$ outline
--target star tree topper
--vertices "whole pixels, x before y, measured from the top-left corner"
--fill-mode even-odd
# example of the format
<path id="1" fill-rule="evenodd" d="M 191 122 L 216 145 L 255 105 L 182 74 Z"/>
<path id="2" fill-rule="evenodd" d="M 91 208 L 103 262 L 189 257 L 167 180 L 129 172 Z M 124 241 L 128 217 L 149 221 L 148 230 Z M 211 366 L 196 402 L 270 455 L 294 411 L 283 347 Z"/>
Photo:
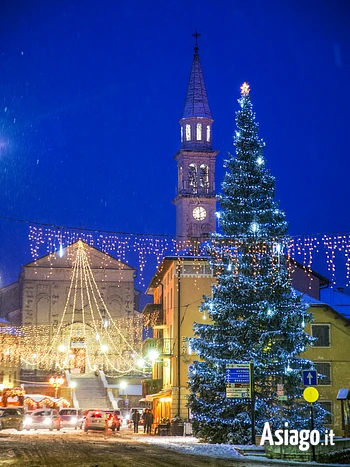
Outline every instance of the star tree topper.
<path id="1" fill-rule="evenodd" d="M 240 88 L 241 90 L 241 95 L 245 96 L 249 95 L 250 89 L 249 84 L 246 82 L 244 82 Z"/>

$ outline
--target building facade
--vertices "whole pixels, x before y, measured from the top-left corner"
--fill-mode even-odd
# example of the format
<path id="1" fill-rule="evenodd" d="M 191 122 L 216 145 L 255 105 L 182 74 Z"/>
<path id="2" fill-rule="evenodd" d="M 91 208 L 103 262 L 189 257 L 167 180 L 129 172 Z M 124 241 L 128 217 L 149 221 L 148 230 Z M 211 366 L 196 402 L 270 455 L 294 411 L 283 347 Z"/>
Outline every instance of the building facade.
<path id="1" fill-rule="evenodd" d="M 171 418 L 177 415 L 185 419 L 189 417 L 187 405 L 188 392 L 187 385 L 189 368 L 196 356 L 192 352 L 187 339 L 193 336 L 193 322 L 205 322 L 207 316 L 199 312 L 199 308 L 203 294 L 210 295 L 213 282 L 212 272 L 206 259 L 202 257 L 165 257 L 146 292 L 153 296 L 154 304 L 146 306 L 143 312 L 145 324 L 153 327 L 153 337 L 145 340 L 143 346 L 143 353 L 146 360 L 153 360 L 152 375 L 152 380 L 148 381 L 148 394 L 144 394 L 148 400 L 152 400 L 155 419 L 157 423 L 164 417 Z"/>
<path id="2" fill-rule="evenodd" d="M 151 353 L 156 350 L 151 379 L 143 395 L 152 402 L 156 423 L 164 417 L 171 419 L 178 415 L 185 419 L 189 417 L 187 405 L 188 392 L 187 385 L 189 371 L 194 360 L 199 359 L 192 351 L 188 344 L 188 338 L 193 336 L 193 326 L 195 322 L 205 323 L 209 317 L 199 311 L 203 295 L 210 296 L 215 280 L 206 257 L 166 257 L 151 281 L 147 292 L 153 296 L 154 304 L 146 306 L 143 312 L 146 324 L 153 327 L 153 338 L 145 340 L 143 350 L 144 355 L 149 361 Z M 293 287 L 297 288 L 302 283 L 302 288 L 310 292 L 305 298 L 309 304 L 309 311 L 314 315 L 315 321 L 306 327 L 307 332 L 318 339 L 313 347 L 307 350 L 302 356 L 313 361 L 318 372 L 325 376 L 317 381 L 321 405 L 330 412 L 327 426 L 335 431 L 336 435 L 342 435 L 342 424 L 341 403 L 336 397 L 341 388 L 350 388 L 350 374 L 348 370 L 350 362 L 350 334 L 349 319 L 326 304 L 319 301 L 319 288 L 328 281 L 323 277 L 293 263 L 291 271 Z M 347 401 L 344 407 L 348 407 Z"/>
<path id="3" fill-rule="evenodd" d="M 340 389 L 346 389 L 350 392 L 350 320 L 329 305 L 320 301 L 310 300 L 310 305 L 309 309 L 316 320 L 312 323 L 307 325 L 306 330 L 309 334 L 317 339 L 312 347 L 305 352 L 302 356 L 313 361 L 318 374 L 317 388 L 319 392 L 319 401 L 323 407 L 329 412 L 329 416 L 327 417 L 328 427 L 333 429 L 337 436 L 350 435 L 350 400 L 341 401 L 337 399 Z M 342 414 L 342 404 L 344 409 Z"/>

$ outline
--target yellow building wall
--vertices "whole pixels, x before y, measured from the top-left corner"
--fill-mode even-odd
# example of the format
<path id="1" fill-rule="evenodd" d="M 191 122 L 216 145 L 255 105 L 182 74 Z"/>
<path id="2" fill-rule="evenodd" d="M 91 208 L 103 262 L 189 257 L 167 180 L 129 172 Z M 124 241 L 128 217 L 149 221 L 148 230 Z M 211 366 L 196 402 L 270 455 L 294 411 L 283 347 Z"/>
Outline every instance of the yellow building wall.
<path id="1" fill-rule="evenodd" d="M 188 418 L 188 414 L 187 401 L 189 392 L 187 388 L 188 374 L 188 367 L 192 364 L 194 359 L 199 359 L 196 355 L 189 353 L 188 337 L 193 337 L 193 326 L 195 322 L 205 323 L 204 314 L 198 311 L 204 295 L 211 295 L 211 287 L 213 283 L 213 277 L 200 275 L 196 276 L 191 276 L 181 275 L 180 280 L 180 296 L 178 293 L 178 277 L 175 263 L 164 276 L 163 285 L 165 322 L 164 337 L 173 339 L 172 343 L 173 353 L 168 362 L 168 359 L 164 359 L 165 366 L 163 372 L 164 389 L 172 389 L 171 418 L 178 414 L 183 418 Z M 180 414 L 178 401 L 179 399 L 178 376 L 178 358 L 180 358 Z M 178 355 L 178 339 L 180 339 L 180 355 Z M 178 321 L 178 313 L 180 310 L 180 321 Z M 177 331 L 180 325 L 180 332 Z M 203 260 L 199 263 L 203 264 Z"/>
<path id="2" fill-rule="evenodd" d="M 312 305 L 309 310 L 314 314 L 315 321 L 306 326 L 306 330 L 311 336 L 311 324 L 328 324 L 330 327 L 330 347 L 324 347 L 314 346 L 304 352 L 302 356 L 315 362 L 330 362 L 331 376 L 331 385 L 318 384 L 317 388 L 320 394 L 319 401 L 330 401 L 332 404 L 332 419 L 333 423 L 328 427 L 333 429 L 336 435 L 342 435 L 341 402 L 336 399 L 339 389 L 344 388 L 350 388 L 350 327 L 347 320 L 343 318 L 330 307 L 322 305 Z"/>

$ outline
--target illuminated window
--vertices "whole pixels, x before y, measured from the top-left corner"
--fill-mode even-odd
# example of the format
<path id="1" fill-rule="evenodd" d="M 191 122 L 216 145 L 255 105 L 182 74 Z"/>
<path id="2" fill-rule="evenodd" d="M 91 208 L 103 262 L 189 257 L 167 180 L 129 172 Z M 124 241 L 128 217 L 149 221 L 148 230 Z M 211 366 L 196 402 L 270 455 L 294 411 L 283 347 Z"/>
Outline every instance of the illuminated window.
<path id="1" fill-rule="evenodd" d="M 185 264 L 184 264 L 181 269 L 181 276 L 185 276 L 196 277 L 200 275 L 202 276 L 206 276 L 213 277 L 213 272 L 209 265 L 205 264 L 198 264 L 198 262 L 195 263 Z"/>
<path id="2" fill-rule="evenodd" d="M 196 130 L 196 137 L 197 141 L 201 140 L 202 138 L 202 125 L 201 123 L 197 123 Z"/>
<path id="3" fill-rule="evenodd" d="M 191 126 L 188 124 L 186 124 L 186 141 L 190 141 L 191 139 Z"/>
<path id="4" fill-rule="evenodd" d="M 183 136 L 184 130 L 183 132 L 183 128 L 181 125 L 181 142 L 183 142 Z"/>
<path id="5" fill-rule="evenodd" d="M 208 143 L 210 140 L 210 125 L 207 125 L 206 130 L 206 139 Z"/>

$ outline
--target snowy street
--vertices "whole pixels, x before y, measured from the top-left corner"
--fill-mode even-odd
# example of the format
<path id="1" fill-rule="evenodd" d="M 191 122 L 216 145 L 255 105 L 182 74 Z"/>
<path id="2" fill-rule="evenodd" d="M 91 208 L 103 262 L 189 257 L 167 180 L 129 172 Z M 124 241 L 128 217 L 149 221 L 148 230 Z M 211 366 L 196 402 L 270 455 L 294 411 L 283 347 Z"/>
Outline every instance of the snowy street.
<path id="1" fill-rule="evenodd" d="M 229 467 L 233 466 L 242 467 L 247 467 L 263 465 L 269 467 L 278 465 L 289 466 L 299 464 L 273 462 L 263 458 L 242 457 L 232 446 L 224 445 L 211 445 L 204 443 L 200 443 L 194 437 L 173 437 L 149 436 L 142 433 L 135 435 L 128 431 L 106 434 L 97 432 L 84 433 L 80 430 L 65 429 L 60 431 L 51 432 L 44 430 L 18 432 L 14 430 L 7 430 L 0 433 L 1 452 L 0 461 L 0 466 L 33 467 L 127 467 L 145 467 L 151 465 L 155 467 L 193 467 L 212 466 Z"/>
<path id="2" fill-rule="evenodd" d="M 61 466 L 78 467 L 132 467 L 136 466 L 175 467 L 179 466 L 184 467 L 218 466 L 227 467 L 232 465 L 249 467 L 251 463 L 238 454 L 231 445 L 227 447 L 201 444 L 195 438 L 149 436 L 141 434 L 135 435 L 128 432 L 103 434 L 96 432 L 87 433 L 66 429 L 59 432 L 51 432 L 43 430 L 17 432 L 13 430 L 2 431 L 0 435 L 1 449 L 0 466 L 41 467 L 57 467 Z M 267 467 L 274 464 L 264 463 Z M 258 465 L 255 460 L 252 465 Z"/>

